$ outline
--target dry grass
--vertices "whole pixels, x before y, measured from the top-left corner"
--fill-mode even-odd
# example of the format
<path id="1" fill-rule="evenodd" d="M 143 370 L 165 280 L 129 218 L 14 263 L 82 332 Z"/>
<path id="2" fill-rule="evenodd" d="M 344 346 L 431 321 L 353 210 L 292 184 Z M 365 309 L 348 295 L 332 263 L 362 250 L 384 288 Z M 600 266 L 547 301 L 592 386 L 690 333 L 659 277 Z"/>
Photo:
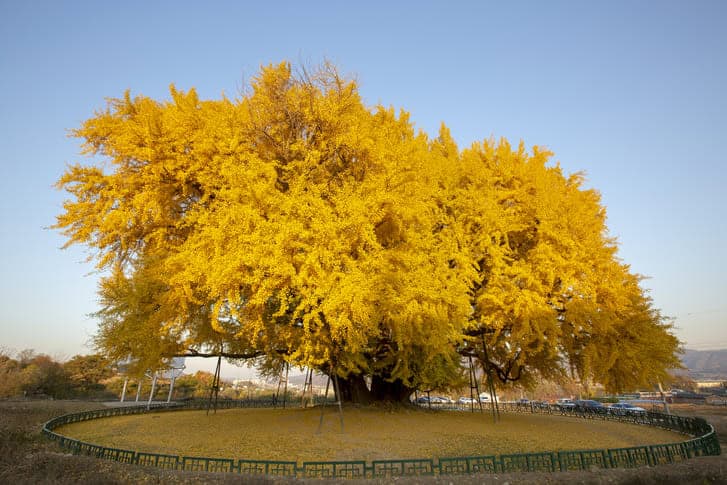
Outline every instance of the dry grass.
<path id="1" fill-rule="evenodd" d="M 177 455 L 300 461 L 337 461 L 484 455 L 575 449 L 614 448 L 681 441 L 685 439 L 684 435 L 650 427 L 615 422 L 558 416 L 519 414 L 503 414 L 501 422 L 494 424 L 488 414 L 461 412 L 432 412 L 417 410 L 400 410 L 389 412 L 379 409 L 349 408 L 344 411 L 344 430 L 342 434 L 339 416 L 331 407 L 326 411 L 322 433 L 317 433 L 321 412 L 317 409 L 230 409 L 208 415 L 203 411 L 186 411 L 116 417 L 72 424 L 58 429 L 59 433 L 84 441 L 111 447 Z"/>
<path id="2" fill-rule="evenodd" d="M 721 442 L 724 443 L 727 438 L 727 406 L 709 406 L 690 404 L 671 405 L 671 412 L 678 415 L 687 416 L 698 416 L 705 417 L 709 423 L 713 426 Z"/>
<path id="3" fill-rule="evenodd" d="M 103 407 L 100 403 L 68 401 L 0 401 L 0 484 L 49 484 L 68 484 L 99 485 L 139 483 L 160 484 L 226 484 L 239 483 L 240 476 L 172 471 L 128 465 L 84 456 L 71 455 L 59 449 L 56 444 L 46 439 L 40 432 L 43 423 L 54 417 L 68 413 L 86 411 Z M 245 483 L 262 484 L 274 483 L 272 479 L 261 477 L 245 477 Z"/>

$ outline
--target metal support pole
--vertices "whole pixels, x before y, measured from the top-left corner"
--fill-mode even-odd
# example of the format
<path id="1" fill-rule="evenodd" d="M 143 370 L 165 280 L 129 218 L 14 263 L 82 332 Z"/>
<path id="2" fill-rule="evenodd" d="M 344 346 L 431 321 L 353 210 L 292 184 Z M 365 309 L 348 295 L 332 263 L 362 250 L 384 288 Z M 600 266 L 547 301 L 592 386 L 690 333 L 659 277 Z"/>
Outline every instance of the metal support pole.
<path id="1" fill-rule="evenodd" d="M 124 381 L 120 402 L 124 402 L 127 388 L 128 381 L 128 377 L 127 376 L 124 380 Z"/>
<path id="2" fill-rule="evenodd" d="M 476 392 L 477 400 L 481 413 L 483 413 L 483 408 L 480 396 L 479 386 L 477 380 L 474 363 L 473 362 L 472 355 L 468 355 L 469 367 L 470 383 L 471 403 L 470 401 L 471 412 L 474 412 L 474 399 L 472 395 L 474 390 Z"/>
<path id="3" fill-rule="evenodd" d="M 312 383 L 312 377 L 313 371 L 311 367 L 306 371 L 306 375 L 304 385 L 303 393 L 301 401 L 301 407 L 306 409 L 307 403 L 306 405 L 307 388 L 310 393 L 310 399 L 311 405 L 314 405 L 314 401 Z"/>
<path id="4" fill-rule="evenodd" d="M 172 394 L 176 377 L 173 376 L 171 379 L 169 392 L 168 394 L 167 403 L 170 403 L 171 401 Z"/>
<path id="5" fill-rule="evenodd" d="M 477 383 L 477 379 L 473 381 L 472 357 L 471 355 L 467 357 L 469 365 L 467 369 L 470 379 L 470 412 L 473 413 L 475 412 L 475 397 L 473 391 L 474 389 L 473 382 Z M 480 396 L 478 392 L 477 397 L 477 402 L 480 402 Z"/>
<path id="6" fill-rule="evenodd" d="M 211 388 L 210 393 L 207 410 L 207 415 L 209 415 L 209 412 L 212 405 L 212 400 L 214 396 L 214 411 L 216 415 L 218 397 L 219 391 L 220 376 L 221 366 L 221 349 L 219 354 L 216 368 Z"/>
<path id="7" fill-rule="evenodd" d="M 332 378 L 333 382 L 335 396 L 340 418 L 341 430 L 342 434 L 344 431 L 344 425 L 342 403 L 342 398 L 336 372 L 333 363 L 330 364 L 323 405 L 321 407 L 321 415 L 317 435 L 321 432 L 328 391 Z"/>
<path id="8" fill-rule="evenodd" d="M 327 381 L 326 386 L 323 403 L 321 407 L 321 413 L 319 422 L 319 426 L 317 430 L 316 434 L 320 434 L 322 429 L 323 422 L 324 416 L 324 411 L 326 406 L 326 402 L 329 388 L 331 379 L 330 375 L 329 374 Z"/>
<path id="9" fill-rule="evenodd" d="M 287 390 L 289 374 L 289 363 L 286 362 L 285 379 L 283 399 L 283 406 L 284 410 L 286 408 L 287 396 Z"/>
<path id="10" fill-rule="evenodd" d="M 334 382 L 334 391 L 336 395 L 339 413 L 341 429 L 341 433 L 344 433 L 344 422 L 342 406 L 342 399 L 338 382 L 337 374 L 334 374 L 333 380 Z"/>
<path id="11" fill-rule="evenodd" d="M 279 377 L 277 387 L 275 392 L 273 395 L 273 405 L 276 409 L 277 408 L 277 404 L 279 400 L 280 393 L 280 389 L 282 384 L 282 373 L 277 377 Z"/>
<path id="12" fill-rule="evenodd" d="M 157 374 L 155 372 L 152 379 L 152 383 L 148 401 L 147 405 L 147 409 L 149 409 L 152 402 L 153 397 L 155 390 L 157 378 Z"/>
<path id="13" fill-rule="evenodd" d="M 139 402 L 140 394 L 143 380 L 142 379 L 138 379 L 140 380 L 137 380 L 137 391 L 136 395 L 135 402 Z"/>
<path id="14" fill-rule="evenodd" d="M 491 374 L 490 377 L 490 386 L 492 401 L 493 401 L 495 410 L 497 415 L 497 416 L 498 421 L 500 417 L 499 410 L 499 405 L 497 397 L 495 385 L 494 380 L 494 379 Z"/>
<path id="15" fill-rule="evenodd" d="M 663 388 L 661 381 L 659 379 L 658 383 L 658 387 L 662 401 L 663 406 L 665 410 L 666 414 L 671 414 L 670 410 Z"/>
<path id="16" fill-rule="evenodd" d="M 497 403 L 497 399 L 494 384 L 490 367 L 485 338 L 484 331 L 481 335 L 482 342 L 484 358 L 483 365 L 483 369 L 487 375 L 489 386 L 491 401 L 491 408 L 493 416 L 493 422 L 496 423 L 499 419 L 499 407 Z"/>

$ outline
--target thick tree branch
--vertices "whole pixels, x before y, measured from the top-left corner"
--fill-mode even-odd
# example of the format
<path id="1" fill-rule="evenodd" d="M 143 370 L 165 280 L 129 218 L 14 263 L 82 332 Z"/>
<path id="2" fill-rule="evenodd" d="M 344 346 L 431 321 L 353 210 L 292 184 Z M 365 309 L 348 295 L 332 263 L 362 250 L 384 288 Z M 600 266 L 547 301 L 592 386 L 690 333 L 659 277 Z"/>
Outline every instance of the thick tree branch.
<path id="1" fill-rule="evenodd" d="M 202 357 L 206 358 L 223 356 L 222 357 L 234 359 L 251 359 L 263 356 L 265 353 L 261 351 L 255 351 L 247 353 L 214 352 L 208 353 L 204 352 L 200 352 L 194 349 L 190 348 L 183 353 L 174 355 L 173 357 Z"/>

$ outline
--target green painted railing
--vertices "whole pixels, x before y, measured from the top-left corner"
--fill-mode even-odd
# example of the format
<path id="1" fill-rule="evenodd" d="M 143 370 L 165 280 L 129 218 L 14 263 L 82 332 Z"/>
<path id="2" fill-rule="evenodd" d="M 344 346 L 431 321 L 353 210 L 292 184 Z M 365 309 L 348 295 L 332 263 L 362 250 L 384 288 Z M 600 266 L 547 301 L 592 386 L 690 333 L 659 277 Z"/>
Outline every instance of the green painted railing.
<path id="1" fill-rule="evenodd" d="M 690 440 L 675 443 L 600 450 L 586 450 L 458 457 L 444 457 L 437 459 L 377 460 L 370 463 L 363 461 L 325 461 L 307 462 L 233 459 L 168 455 L 104 447 L 70 438 L 54 432 L 57 427 L 77 422 L 107 417 L 189 409 L 206 409 L 207 401 L 193 401 L 179 404 L 111 408 L 64 415 L 53 419 L 44 424 L 42 431 L 47 437 L 73 453 L 92 456 L 121 462 L 175 470 L 221 472 L 278 476 L 328 478 L 373 478 L 403 476 L 514 472 L 586 470 L 593 468 L 626 468 L 673 463 L 699 456 L 719 455 L 721 451 L 719 442 L 712 426 L 701 418 L 652 413 L 633 415 L 613 415 L 601 412 L 589 412 L 503 403 L 499 405 L 502 411 L 569 415 L 592 419 L 605 419 L 660 427 L 693 436 Z M 218 409 L 246 407 L 272 407 L 276 403 L 269 401 L 219 401 Z"/>

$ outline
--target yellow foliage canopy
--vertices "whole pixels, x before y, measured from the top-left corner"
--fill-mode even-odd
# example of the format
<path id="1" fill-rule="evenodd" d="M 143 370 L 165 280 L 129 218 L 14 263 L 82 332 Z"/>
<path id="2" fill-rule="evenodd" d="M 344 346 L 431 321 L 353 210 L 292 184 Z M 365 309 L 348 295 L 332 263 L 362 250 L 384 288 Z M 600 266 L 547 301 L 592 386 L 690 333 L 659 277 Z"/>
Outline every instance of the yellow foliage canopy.
<path id="1" fill-rule="evenodd" d="M 548 165 L 550 152 L 486 140 L 460 151 L 444 124 L 435 140 L 415 131 L 407 112 L 362 104 L 355 82 L 341 78 L 331 65 L 297 77 L 285 63 L 261 69 L 248 94 L 236 100 L 201 101 L 193 90 L 181 92 L 171 86 L 171 100 L 162 102 L 143 97 L 115 99 L 74 133 L 84 141 L 84 152 L 104 159 L 99 166 L 71 165 L 57 184 L 71 195 L 55 225 L 74 243 L 88 245 L 111 275 L 101 280 L 98 345 L 113 357 L 135 356 L 141 367 L 154 365 L 167 356 L 208 349 L 262 358 L 271 367 L 283 362 L 334 371 L 342 377 L 370 376 L 411 389 L 441 385 L 460 373 L 460 351 L 471 347 L 483 360 L 480 335 L 483 331 L 490 353 L 485 363 L 504 381 L 537 376 L 555 377 L 570 369 L 616 389 L 641 384 L 662 376 L 676 361 L 677 342 L 627 267 L 616 258 L 616 243 L 606 235 L 605 212 L 595 191 L 583 189 L 581 175 L 564 176 L 559 167 Z"/>

